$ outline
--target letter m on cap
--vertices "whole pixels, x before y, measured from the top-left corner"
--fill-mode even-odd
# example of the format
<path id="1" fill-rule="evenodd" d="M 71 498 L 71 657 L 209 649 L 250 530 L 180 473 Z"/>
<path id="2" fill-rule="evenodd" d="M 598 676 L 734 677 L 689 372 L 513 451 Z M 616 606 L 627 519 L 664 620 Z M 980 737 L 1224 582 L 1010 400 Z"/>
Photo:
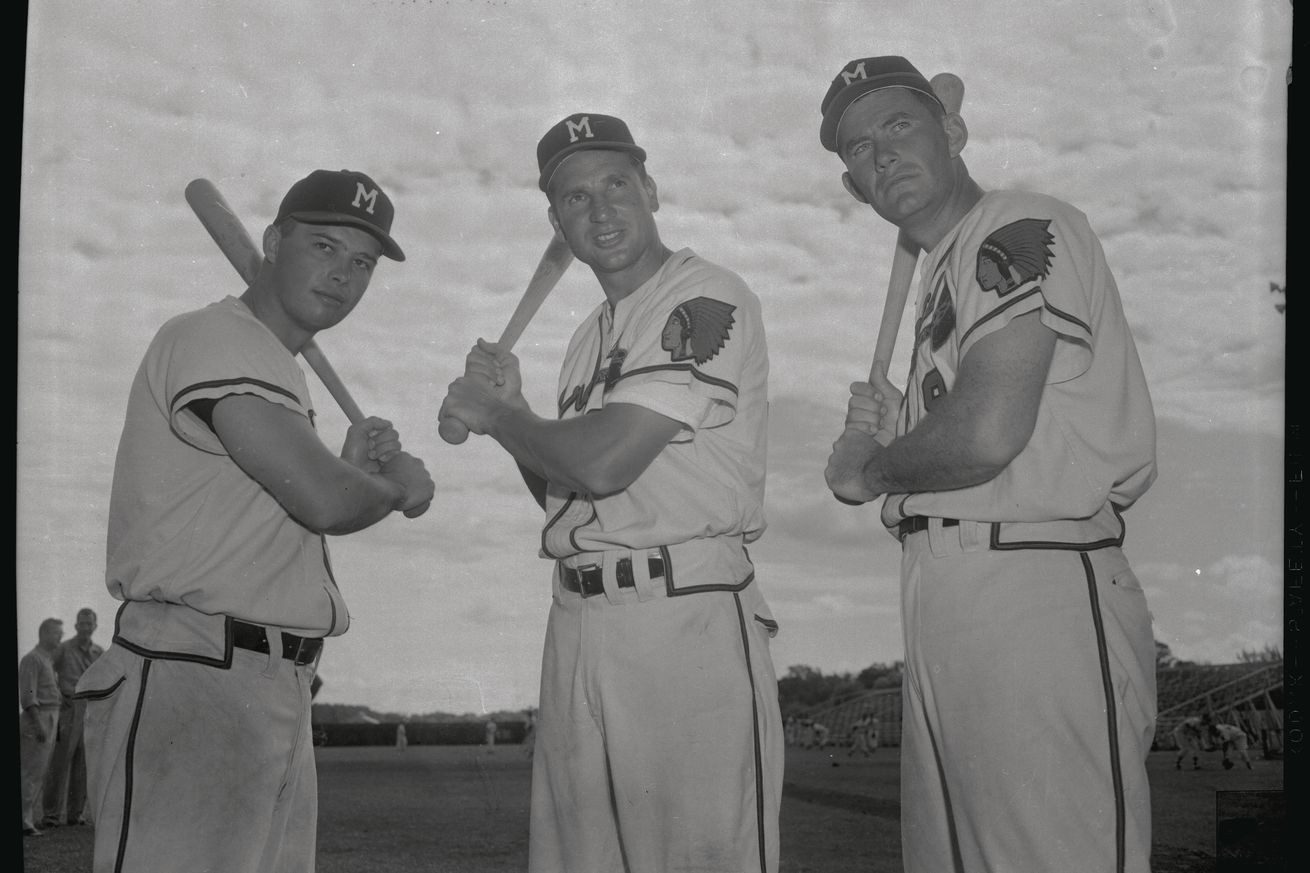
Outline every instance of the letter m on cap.
<path id="1" fill-rule="evenodd" d="M 861 61 L 854 69 L 849 72 L 843 70 L 841 74 L 845 84 L 850 85 L 854 80 L 861 79 L 866 79 L 867 75 L 865 67 L 865 62 Z"/>
<path id="2" fill-rule="evenodd" d="M 357 208 L 362 208 L 370 215 L 374 213 L 378 195 L 378 189 L 366 189 L 363 183 L 357 181 L 357 190 L 352 205 Z M 365 206 L 361 205 L 364 203 L 368 204 Z"/>
<path id="3" fill-rule="evenodd" d="M 570 143 L 577 143 L 580 135 L 585 135 L 586 138 L 594 138 L 594 135 L 590 127 L 589 116 L 584 116 L 576 123 L 571 120 L 566 120 L 566 126 L 570 139 Z"/>

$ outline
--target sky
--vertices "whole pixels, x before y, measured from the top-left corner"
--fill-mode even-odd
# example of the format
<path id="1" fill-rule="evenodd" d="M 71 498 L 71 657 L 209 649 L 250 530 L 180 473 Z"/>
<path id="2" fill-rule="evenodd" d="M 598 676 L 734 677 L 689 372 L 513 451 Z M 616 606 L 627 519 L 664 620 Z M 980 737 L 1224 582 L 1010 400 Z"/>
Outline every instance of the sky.
<path id="1" fill-rule="evenodd" d="M 1269 284 L 1285 285 L 1287 83 L 1292 9 L 1288 0 L 881 0 L 478 0 L 44 1 L 29 8 L 21 167 L 18 357 L 16 657 L 35 645 L 39 621 L 90 606 L 101 616 L 96 641 L 108 644 L 118 604 L 104 587 L 106 507 L 130 381 L 149 340 L 164 319 L 245 289 L 182 199 L 191 178 L 212 178 L 257 238 L 289 186 L 315 168 L 364 170 L 392 196 L 405 263 L 382 262 L 360 307 L 318 342 L 366 412 L 389 418 L 437 482 L 431 510 L 413 521 L 398 514 L 329 546 L 353 624 L 324 648 L 318 702 L 366 705 L 384 713 L 486 712 L 535 706 L 552 566 L 536 554 L 542 517 L 505 453 L 487 437 L 451 447 L 438 437 L 436 411 L 476 337 L 498 336 L 550 237 L 545 198 L 536 187 L 535 143 L 550 126 L 575 110 L 619 115 L 629 124 L 660 190 L 660 235 L 740 274 L 762 301 L 771 362 L 767 531 L 752 550 L 760 586 L 782 628 L 770 651 L 780 677 L 794 664 L 843 673 L 901 659 L 897 544 L 877 522 L 878 504 L 844 507 L 825 488 L 822 468 L 843 421 L 849 382 L 867 376 L 895 231 L 842 189 L 840 162 L 818 144 L 819 104 L 831 80 L 851 58 L 900 53 L 927 75 L 952 71 L 965 82 L 966 164 L 983 188 L 1037 190 L 1075 204 L 1099 233 L 1122 295 L 1157 410 L 1159 481 L 1127 514 L 1126 552 L 1145 587 L 1157 637 L 1180 658 L 1226 664 L 1242 650 L 1281 644 L 1285 323 Z M 528 402 L 548 414 L 567 338 L 602 297 L 591 271 L 575 262 L 517 345 Z M 348 422 L 310 373 L 320 435 L 339 448 Z M 910 349 L 907 317 L 890 372 L 903 381 Z"/>

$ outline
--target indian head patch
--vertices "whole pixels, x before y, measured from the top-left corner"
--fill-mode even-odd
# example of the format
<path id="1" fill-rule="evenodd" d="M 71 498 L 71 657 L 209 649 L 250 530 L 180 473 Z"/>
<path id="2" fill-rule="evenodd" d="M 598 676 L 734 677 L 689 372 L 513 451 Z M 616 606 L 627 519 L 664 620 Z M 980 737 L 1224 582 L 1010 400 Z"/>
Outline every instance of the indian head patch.
<path id="1" fill-rule="evenodd" d="M 733 312 L 736 306 L 704 296 L 685 301 L 674 308 L 667 321 L 661 336 L 661 348 L 670 352 L 672 361 L 692 360 L 697 364 L 704 364 L 716 355 L 725 345 L 734 321 Z"/>
<path id="2" fill-rule="evenodd" d="M 1055 238 L 1048 231 L 1050 220 L 1025 218 L 1006 225 L 991 233 L 979 247 L 977 255 L 976 278 L 983 291 L 995 291 L 1001 298 L 1024 284 L 1047 276 L 1053 257 L 1051 246 Z"/>

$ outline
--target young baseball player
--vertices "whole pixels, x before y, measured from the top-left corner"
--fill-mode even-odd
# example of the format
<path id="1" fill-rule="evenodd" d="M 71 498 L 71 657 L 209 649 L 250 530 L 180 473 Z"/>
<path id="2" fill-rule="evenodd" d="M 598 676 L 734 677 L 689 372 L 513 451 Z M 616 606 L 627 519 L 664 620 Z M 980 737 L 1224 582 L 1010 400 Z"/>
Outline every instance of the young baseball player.
<path id="1" fill-rule="evenodd" d="M 152 341 L 133 382 L 116 462 L 109 510 L 107 586 L 121 601 L 110 646 L 79 680 L 76 695 L 84 701 L 90 801 L 95 825 L 94 873 L 134 870 L 221 870 L 231 873 L 310 873 L 315 863 L 317 796 L 310 714 L 311 682 L 324 637 L 344 634 L 351 620 L 329 560 L 326 534 L 347 534 L 429 501 L 435 488 L 421 461 L 405 452 L 391 423 L 372 417 L 350 427 L 339 457 L 318 439 L 307 384 L 294 355 L 312 336 L 341 322 L 362 298 L 380 256 L 403 260 L 403 253 L 389 235 L 394 211 L 390 198 L 362 172 L 318 170 L 291 186 L 263 237 L 263 264 L 245 292 L 167 321 Z"/>
<path id="2" fill-rule="evenodd" d="M 1029 192 L 981 190 L 960 158 L 969 134 L 959 114 L 946 112 L 925 76 L 900 56 L 852 60 L 833 80 L 821 104 L 820 141 L 844 163 L 843 185 L 924 253 L 917 295 L 913 357 L 904 398 L 884 377 L 851 386 L 846 430 L 835 443 L 825 475 L 831 490 L 844 501 L 863 503 L 885 495 L 881 522 L 903 543 L 902 606 L 906 643 L 902 760 L 903 863 L 909 873 L 974 870 L 1147 871 L 1150 848 L 1150 809 L 1145 765 L 1155 721 L 1154 642 L 1145 597 L 1123 553 L 1124 513 L 1155 480 L 1155 424 L 1149 393 L 1110 269 L 1085 215 L 1059 200 Z M 874 435 L 894 417 L 894 440 L 885 446 Z"/>
<path id="3" fill-rule="evenodd" d="M 776 871 L 778 860 L 778 819 L 783 761 L 782 723 L 768 641 L 778 629 L 755 580 L 747 548 L 762 532 L 768 361 L 759 301 L 738 276 L 688 250 L 665 247 L 655 224 L 658 192 L 626 124 L 613 116 L 578 112 L 553 125 L 538 144 L 539 186 L 548 197 L 551 224 L 595 275 L 606 298 L 572 336 L 560 378 L 557 409 L 540 418 L 524 402 L 517 358 L 480 339 L 442 408 L 474 433 L 491 435 L 514 457 L 546 512 L 540 552 L 556 564 L 545 645 L 532 793 L 529 865 L 531 871 Z"/>

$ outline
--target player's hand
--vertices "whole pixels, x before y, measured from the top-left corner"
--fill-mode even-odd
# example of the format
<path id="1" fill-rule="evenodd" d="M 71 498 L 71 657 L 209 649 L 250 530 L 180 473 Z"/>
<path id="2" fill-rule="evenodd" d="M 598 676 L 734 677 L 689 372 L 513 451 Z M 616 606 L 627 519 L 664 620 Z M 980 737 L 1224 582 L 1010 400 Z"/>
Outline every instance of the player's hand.
<path id="1" fill-rule="evenodd" d="M 382 464 L 401 451 L 402 447 L 398 433 L 390 421 L 371 416 L 348 428 L 341 455 L 342 459 L 359 469 L 375 474 L 379 472 Z"/>
<path id="2" fill-rule="evenodd" d="M 500 398 L 498 388 L 482 375 L 465 375 L 451 383 L 439 414 L 442 419 L 453 418 L 463 423 L 472 434 L 485 434 L 496 415 L 509 405 Z"/>
<path id="3" fill-rule="evenodd" d="M 868 502 L 880 496 L 880 492 L 874 491 L 866 482 L 864 470 L 868 462 L 884 448 L 876 436 L 854 428 L 847 428 L 834 444 L 825 472 L 825 480 L 836 497 L 844 502 L 856 504 Z"/>
<path id="4" fill-rule="evenodd" d="M 855 382 L 850 385 L 851 394 L 845 426 L 877 437 L 880 444 L 887 446 L 894 439 L 897 417 L 904 397 L 886 377 L 885 364 L 879 361 L 875 363 L 870 382 Z"/>
<path id="5" fill-rule="evenodd" d="M 435 486 L 422 461 L 406 452 L 399 451 L 392 454 L 380 467 L 379 474 L 399 484 L 405 489 L 405 500 L 397 507 L 411 517 L 416 517 L 426 510 L 435 493 Z M 411 513 L 415 508 L 423 511 Z"/>
<path id="6" fill-rule="evenodd" d="M 486 379 L 495 389 L 501 400 L 510 405 L 526 405 L 522 397 L 522 383 L 519 360 L 511 351 L 501 349 L 499 345 L 480 338 L 466 358 L 465 376 L 476 376 Z"/>

